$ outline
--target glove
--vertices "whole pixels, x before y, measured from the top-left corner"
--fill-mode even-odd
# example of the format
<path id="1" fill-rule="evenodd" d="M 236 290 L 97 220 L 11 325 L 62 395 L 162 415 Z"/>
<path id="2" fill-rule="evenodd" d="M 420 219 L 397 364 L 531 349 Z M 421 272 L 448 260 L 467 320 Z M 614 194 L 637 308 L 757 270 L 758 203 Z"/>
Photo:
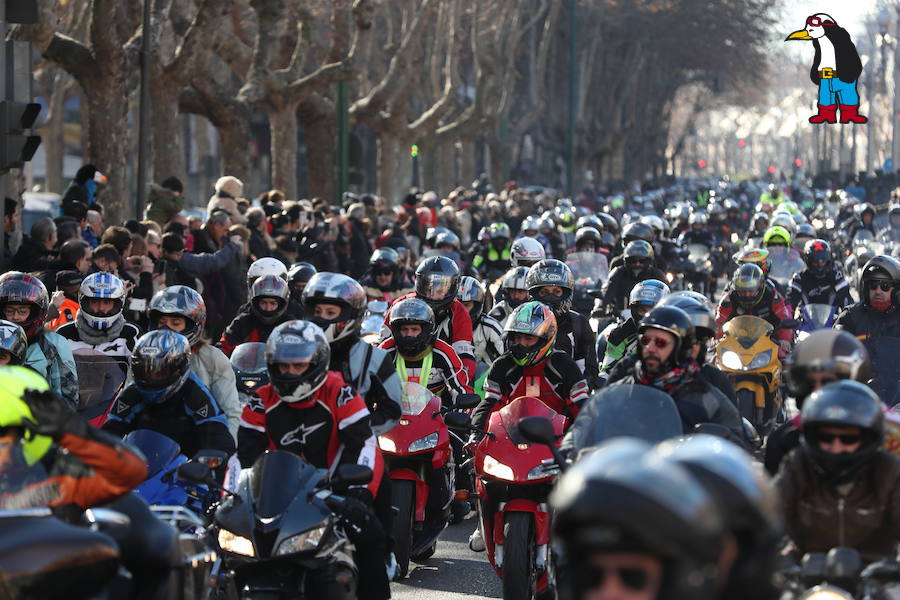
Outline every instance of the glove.
<path id="1" fill-rule="evenodd" d="M 83 435 L 88 427 L 85 421 L 71 412 L 65 404 L 51 391 L 41 391 L 30 389 L 25 391 L 23 399 L 31 410 L 34 420 L 23 418 L 23 424 L 26 429 L 34 434 L 50 436 L 57 440 L 65 433 L 72 433 L 76 435 Z"/>

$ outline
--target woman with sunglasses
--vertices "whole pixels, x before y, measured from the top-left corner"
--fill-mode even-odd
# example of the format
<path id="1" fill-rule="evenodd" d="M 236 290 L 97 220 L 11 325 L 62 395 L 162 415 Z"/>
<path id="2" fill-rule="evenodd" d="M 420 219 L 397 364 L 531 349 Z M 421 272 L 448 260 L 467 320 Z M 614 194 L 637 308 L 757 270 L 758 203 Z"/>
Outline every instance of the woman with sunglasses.
<path id="1" fill-rule="evenodd" d="M 812 394 L 804 403 L 801 415 L 803 425 L 800 446 L 785 458 L 775 482 L 791 544 L 797 558 L 808 552 L 827 552 L 836 546 L 847 546 L 859 551 L 864 561 L 871 562 L 893 554 L 900 537 L 900 459 L 883 450 L 884 420 L 882 403 L 872 390 L 859 382 L 846 380 L 829 384 Z"/>

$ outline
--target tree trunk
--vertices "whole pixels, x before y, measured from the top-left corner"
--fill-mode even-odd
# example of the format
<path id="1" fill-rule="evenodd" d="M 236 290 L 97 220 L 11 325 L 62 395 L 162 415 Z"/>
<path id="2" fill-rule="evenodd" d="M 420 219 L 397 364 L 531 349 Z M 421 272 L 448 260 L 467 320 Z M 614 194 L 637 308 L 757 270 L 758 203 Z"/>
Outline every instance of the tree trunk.
<path id="1" fill-rule="evenodd" d="M 186 172 L 182 116 L 179 112 L 178 101 L 183 86 L 175 79 L 166 75 L 161 69 L 156 71 L 150 90 L 152 114 L 152 173 L 148 174 L 148 181 L 160 181 L 173 175 L 186 182 Z"/>
<path id="2" fill-rule="evenodd" d="M 220 120 L 213 123 L 217 130 L 219 138 L 219 145 L 222 158 L 222 169 L 224 174 L 232 175 L 245 182 L 250 174 L 250 155 L 248 149 L 248 142 L 251 138 L 249 122 L 239 118 Z"/>
<path id="3" fill-rule="evenodd" d="M 379 131 L 378 144 L 378 186 L 379 194 L 385 197 L 391 205 L 396 204 L 411 185 L 411 159 L 404 152 L 403 144 L 399 136 L 395 135 L 391 131 Z"/>
<path id="4" fill-rule="evenodd" d="M 49 99 L 48 119 L 45 128 L 46 133 L 42 134 L 42 144 L 44 148 L 46 164 L 45 169 L 45 191 L 63 194 L 64 190 L 63 174 L 64 164 L 65 136 L 64 125 L 65 83 L 57 81 L 53 85 L 52 93 Z M 58 77 L 57 80 L 63 80 L 63 77 Z"/>
<path id="5" fill-rule="evenodd" d="M 128 92 L 123 70 L 124 65 L 111 63 L 104 68 L 104 76 L 92 80 L 85 93 L 88 109 L 87 153 L 83 162 L 94 164 L 109 180 L 101 195 L 100 201 L 104 208 L 104 222 L 117 223 L 127 218 L 135 218 L 134 190 L 127 190 L 127 175 L 129 139 L 128 118 Z"/>
<path id="6" fill-rule="evenodd" d="M 295 105 L 292 104 L 286 107 L 270 108 L 267 113 L 269 119 L 271 142 L 272 172 L 272 184 L 274 188 L 284 191 L 288 198 L 297 198 L 297 171 L 296 167 L 298 132 L 298 125 Z"/>
<path id="7" fill-rule="evenodd" d="M 460 181 L 466 186 L 475 179 L 477 175 L 476 170 L 476 158 L 475 154 L 476 148 L 476 136 L 465 136 L 460 139 L 461 151 L 461 164 Z"/>
<path id="8" fill-rule="evenodd" d="M 509 176 L 509 171 L 510 155 L 512 151 L 508 144 L 504 143 L 497 136 L 491 135 L 487 137 L 487 145 L 490 150 L 490 170 L 488 174 L 495 189 L 502 189 Z"/>
<path id="9" fill-rule="evenodd" d="M 336 116 L 333 110 L 329 110 L 326 102 L 311 98 L 299 104 L 297 115 L 304 136 L 308 169 L 308 189 L 310 198 L 321 197 L 332 203 L 335 197 L 335 166 L 337 161 L 336 150 Z"/>

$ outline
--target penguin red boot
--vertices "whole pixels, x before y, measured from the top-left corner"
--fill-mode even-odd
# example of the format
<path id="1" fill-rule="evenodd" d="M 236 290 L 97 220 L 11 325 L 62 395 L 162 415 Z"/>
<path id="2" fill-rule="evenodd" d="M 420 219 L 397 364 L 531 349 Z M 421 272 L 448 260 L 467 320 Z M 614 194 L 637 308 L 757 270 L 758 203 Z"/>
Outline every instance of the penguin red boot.
<path id="1" fill-rule="evenodd" d="M 836 123 L 837 119 L 836 115 L 837 111 L 837 104 L 825 105 L 818 104 L 818 114 L 810 117 L 809 122 L 814 124 L 825 123 Z"/>
<path id="2" fill-rule="evenodd" d="M 859 105 L 840 105 L 840 114 L 841 112 L 840 121 L 842 123 L 866 123 L 868 119 L 864 116 L 857 113 Z"/>

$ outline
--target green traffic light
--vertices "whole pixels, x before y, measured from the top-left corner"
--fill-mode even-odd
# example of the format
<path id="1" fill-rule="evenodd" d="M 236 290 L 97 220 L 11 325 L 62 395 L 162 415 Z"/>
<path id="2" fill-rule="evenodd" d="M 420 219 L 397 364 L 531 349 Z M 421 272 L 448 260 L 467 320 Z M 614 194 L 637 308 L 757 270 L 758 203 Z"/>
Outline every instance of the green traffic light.
<path id="1" fill-rule="evenodd" d="M 413 145 L 411 146 L 410 151 L 410 156 L 416 158 L 419 154 L 419 149 L 418 145 Z"/>

